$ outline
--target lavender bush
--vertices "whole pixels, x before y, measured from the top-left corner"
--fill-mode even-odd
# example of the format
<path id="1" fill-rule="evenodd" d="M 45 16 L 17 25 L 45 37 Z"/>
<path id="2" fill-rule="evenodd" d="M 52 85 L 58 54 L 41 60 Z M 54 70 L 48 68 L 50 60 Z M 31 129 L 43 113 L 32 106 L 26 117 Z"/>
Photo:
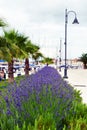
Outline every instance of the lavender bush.
<path id="1" fill-rule="evenodd" d="M 51 67 L 46 66 L 43 69 L 21 81 L 19 85 L 16 84 L 16 82 L 13 84 L 8 86 L 7 92 L 4 96 L 4 101 L 3 105 L 4 109 L 3 114 L 6 114 L 7 119 L 11 121 L 8 122 L 6 119 L 7 123 L 8 126 L 9 124 L 9 122 L 14 125 L 15 123 L 16 125 L 18 124 L 21 128 L 24 121 L 26 125 L 27 127 L 30 122 L 31 125 L 34 125 L 35 119 L 39 117 L 41 114 L 48 124 L 46 125 L 47 129 L 45 127 L 45 130 L 48 130 L 49 127 L 51 130 L 55 130 L 52 128 L 51 127 L 52 123 L 52 121 L 54 122 L 55 120 L 56 127 L 58 130 L 62 130 L 63 126 L 63 122 L 65 118 L 69 113 L 70 108 L 71 110 L 72 103 L 75 99 L 74 95 L 74 91 L 72 87 L 65 81 L 61 78 L 60 74 L 58 74 L 57 70 Z M 50 120 L 51 117 L 49 115 L 49 120 L 47 117 L 48 113 L 50 115 L 52 115 L 52 119 Z M 26 130 L 27 130 L 27 128 L 26 126 Z M 1 121 L 2 122 L 3 118 Z M 1 128 L 1 123 L 0 126 Z M 10 128 L 8 129 L 10 130 Z"/>

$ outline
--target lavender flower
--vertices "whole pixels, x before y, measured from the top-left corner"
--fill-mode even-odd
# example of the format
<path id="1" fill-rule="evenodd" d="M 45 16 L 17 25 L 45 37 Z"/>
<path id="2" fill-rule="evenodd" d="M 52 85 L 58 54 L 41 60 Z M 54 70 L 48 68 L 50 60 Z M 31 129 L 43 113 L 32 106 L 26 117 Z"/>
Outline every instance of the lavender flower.
<path id="1" fill-rule="evenodd" d="M 18 86 L 15 82 L 14 84 L 10 86 L 10 84 L 8 87 L 7 96 L 4 97 L 6 104 L 9 104 L 10 108 L 9 106 L 10 110 L 9 111 L 14 113 L 14 111 L 15 110 L 21 113 L 22 116 L 26 117 L 26 112 L 28 116 L 29 114 L 29 118 L 25 119 L 24 117 L 24 121 L 25 120 L 31 121 L 31 119 L 34 120 L 36 116 L 40 113 L 40 115 L 43 111 L 43 113 L 47 111 L 52 112 L 54 116 L 57 120 L 59 119 L 59 121 L 62 120 L 62 116 L 64 119 L 64 113 L 68 113 L 74 99 L 74 92 L 73 87 L 70 86 L 67 82 L 63 80 L 59 73 L 58 73 L 56 69 L 55 69 L 51 67 L 47 66 L 45 67 L 37 72 L 37 73 L 32 75 L 21 81 L 19 85 Z M 14 110 L 12 108 L 14 106 Z M 7 113 L 9 113 L 8 110 Z M 59 118 L 60 117 L 60 120 Z"/>

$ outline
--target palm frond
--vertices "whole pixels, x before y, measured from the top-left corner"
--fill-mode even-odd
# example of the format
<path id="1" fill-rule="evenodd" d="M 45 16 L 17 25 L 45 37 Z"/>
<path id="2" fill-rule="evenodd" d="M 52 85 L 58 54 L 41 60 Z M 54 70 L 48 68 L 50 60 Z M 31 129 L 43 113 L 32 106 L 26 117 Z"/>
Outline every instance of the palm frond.
<path id="1" fill-rule="evenodd" d="M 7 26 L 7 22 L 6 24 L 1 18 L 0 21 L 0 27 L 4 27 Z"/>

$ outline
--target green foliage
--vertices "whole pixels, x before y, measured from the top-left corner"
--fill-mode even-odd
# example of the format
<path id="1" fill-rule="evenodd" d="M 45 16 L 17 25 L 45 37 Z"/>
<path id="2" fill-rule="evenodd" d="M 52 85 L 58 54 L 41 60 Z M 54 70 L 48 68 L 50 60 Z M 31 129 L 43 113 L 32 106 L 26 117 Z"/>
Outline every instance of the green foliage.
<path id="1" fill-rule="evenodd" d="M 43 58 L 42 63 L 52 64 L 53 63 L 53 59 L 48 57 L 44 57 L 44 60 Z"/>
<path id="2" fill-rule="evenodd" d="M 87 130 L 87 117 L 85 118 L 81 118 L 81 117 L 78 119 L 69 120 L 71 121 L 69 122 L 67 128 L 65 124 L 63 130 Z"/>
<path id="3" fill-rule="evenodd" d="M 43 57 L 42 53 L 38 51 L 34 53 L 33 52 L 32 58 L 36 60 L 35 61 L 39 59 L 41 57 Z"/>
<path id="4" fill-rule="evenodd" d="M 0 121 L 0 130 L 56 130 L 56 126 L 55 122 L 53 118 L 53 115 L 48 113 L 46 113 L 42 116 L 43 115 L 38 116 L 35 120 L 34 125 L 29 124 L 31 123 L 26 124 L 25 120 L 24 123 L 23 122 L 21 128 L 18 124 L 17 125 L 15 120 L 11 115 L 10 118 L 6 116 L 6 115 L 4 112 L 2 116 L 1 114 Z"/>
<path id="5" fill-rule="evenodd" d="M 7 80 L 4 80 L 0 81 L 0 90 L 1 90 L 7 87 L 8 83 L 8 81 Z"/>
<path id="6" fill-rule="evenodd" d="M 7 23 L 2 20 L 4 19 L 0 19 L 0 27 L 4 27 L 7 26 Z"/>
<path id="7" fill-rule="evenodd" d="M 1 108 L 2 110 L 3 108 L 3 113 L 0 113 L 0 130 L 57 130 L 55 129 L 62 130 L 86 130 L 87 128 L 87 105 L 82 103 L 82 99 L 80 96 L 80 91 L 74 90 L 74 94 L 73 96 L 75 97 L 71 103 L 69 103 L 71 98 L 69 95 L 69 99 L 67 96 L 67 100 L 65 100 L 64 96 L 66 95 L 68 96 L 68 93 L 71 86 L 66 90 L 66 88 L 61 86 L 63 85 L 61 84 L 59 89 L 58 90 L 59 93 L 53 95 L 52 86 L 53 85 L 48 85 L 48 88 L 45 84 L 44 86 L 39 93 L 39 89 L 37 92 L 33 90 L 32 89 L 32 93 L 29 93 L 29 97 L 27 100 L 23 100 L 20 109 L 16 107 L 15 108 L 15 103 L 14 103 L 10 94 L 11 94 L 11 91 L 10 91 L 8 100 L 5 101 L 7 101 L 7 105 L 4 100 L 0 100 L 0 112 L 2 112 Z M 25 78 L 20 76 L 16 78 L 17 83 L 17 87 L 14 82 L 15 85 L 14 90 L 11 85 L 13 92 L 15 92 L 15 88 L 16 86 L 18 89 L 19 82 L 22 78 L 23 79 Z M 26 81 L 23 80 L 22 85 L 26 85 L 24 87 L 26 88 L 26 86 L 30 82 L 28 82 L 25 84 Z M 19 91 L 17 98 L 18 101 L 20 101 L 19 98 L 20 93 Z M 5 91 L 4 92 L 1 98 L 5 95 L 7 96 L 5 92 Z M 62 94 L 60 97 L 60 89 Z M 11 98 L 11 104 L 9 105 L 10 102 L 9 101 Z M 46 79 L 48 78 L 49 80 L 49 77 L 46 77 Z M 23 95 L 22 98 L 23 99 L 24 99 Z M 7 89 L 4 89 L 2 90 L 6 90 Z M 31 81 L 30 77 L 29 78 Z M 36 87 L 38 90 L 37 86 Z M 61 89 L 62 87 L 62 91 Z M 38 94 L 38 98 L 37 96 Z M 7 106 L 8 104 L 8 108 Z M 67 110 L 68 108 L 68 112 Z"/>
<path id="8" fill-rule="evenodd" d="M 87 105 L 80 102 L 74 101 L 72 106 L 70 114 L 67 116 L 64 122 L 65 125 L 64 126 L 63 130 L 86 130 L 87 128 Z M 72 112 L 73 110 L 73 114 Z"/>
<path id="9" fill-rule="evenodd" d="M 34 124 L 34 127 L 33 127 L 35 130 L 56 130 L 56 126 L 53 116 L 51 113 L 45 113 L 45 114 L 43 114 L 43 116 L 41 115 L 37 119 L 35 119 L 35 124 Z M 35 128 L 36 128 L 36 129 Z"/>
<path id="10" fill-rule="evenodd" d="M 0 90 L 2 91 L 6 90 L 4 89 L 7 88 L 8 84 L 9 86 L 8 79 L 0 81 Z M 16 78 L 15 76 L 14 81 L 16 81 L 17 84 L 19 84 L 21 80 L 25 79 L 25 76 L 23 75 L 17 77 Z"/>
<path id="11" fill-rule="evenodd" d="M 78 90 L 74 89 L 74 93 L 75 99 L 76 102 L 80 102 L 81 104 L 82 100 L 81 94 L 80 90 Z"/>
<path id="12" fill-rule="evenodd" d="M 86 69 L 87 67 L 87 53 L 83 53 L 81 57 L 80 56 L 80 61 L 82 61 L 84 65 L 84 69 Z"/>
<path id="13" fill-rule="evenodd" d="M 3 114 L 0 115 L 0 130 L 12 130 L 12 129 L 15 124 L 15 122 L 12 116 L 9 118 L 8 117 L 3 109 Z"/>
<path id="14" fill-rule="evenodd" d="M 12 30 L 6 31 L 4 29 L 4 33 L 3 38 L 5 38 L 7 43 L 8 43 L 7 46 L 8 49 L 10 54 L 11 54 L 11 58 L 16 57 L 14 58 L 19 58 L 22 56 L 20 55 L 25 55 L 25 54 L 22 49 L 23 47 L 21 46 L 26 45 L 23 43 L 27 40 L 27 36 L 26 38 L 23 34 L 19 34 L 17 30 L 16 32 L 13 28 Z M 8 62 L 9 56 L 8 59 L 6 59 Z"/>
<path id="15" fill-rule="evenodd" d="M 84 63 L 87 63 L 87 53 L 83 53 L 81 57 L 80 56 L 80 60 Z"/>

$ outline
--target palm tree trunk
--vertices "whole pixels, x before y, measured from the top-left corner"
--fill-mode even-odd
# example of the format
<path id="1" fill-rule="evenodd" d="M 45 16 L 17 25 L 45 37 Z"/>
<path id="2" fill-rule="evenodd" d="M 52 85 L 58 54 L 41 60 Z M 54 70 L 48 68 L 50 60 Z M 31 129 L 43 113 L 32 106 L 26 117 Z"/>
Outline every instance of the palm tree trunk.
<path id="1" fill-rule="evenodd" d="M 25 60 L 25 76 L 29 76 L 29 59 L 27 57 Z"/>
<path id="2" fill-rule="evenodd" d="M 8 82 L 10 82 L 10 83 L 14 81 L 14 80 L 13 67 L 13 58 L 11 62 L 8 62 Z"/>

